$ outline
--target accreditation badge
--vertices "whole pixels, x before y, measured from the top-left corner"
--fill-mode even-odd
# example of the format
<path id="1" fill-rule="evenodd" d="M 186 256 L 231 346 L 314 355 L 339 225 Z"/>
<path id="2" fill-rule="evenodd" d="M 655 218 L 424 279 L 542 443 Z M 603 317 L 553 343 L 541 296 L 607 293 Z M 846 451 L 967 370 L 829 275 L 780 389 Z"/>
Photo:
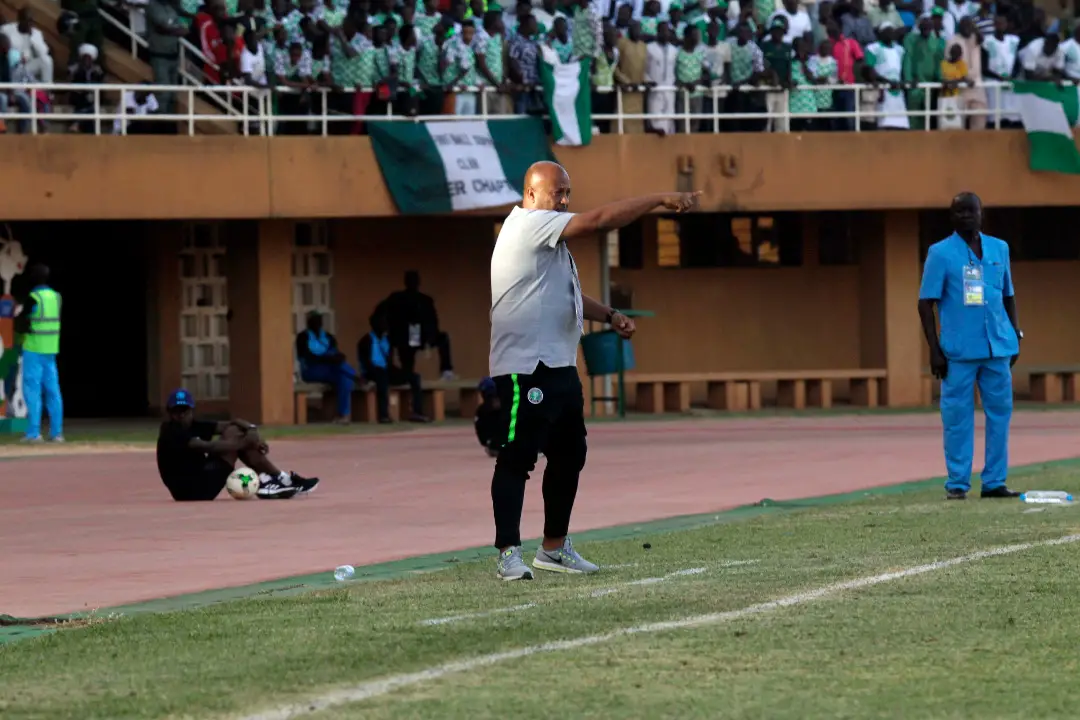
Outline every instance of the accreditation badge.
<path id="1" fill-rule="evenodd" d="M 971 265 L 964 267 L 963 286 L 964 302 L 965 306 L 981 306 L 985 305 L 983 272 L 981 267 Z"/>

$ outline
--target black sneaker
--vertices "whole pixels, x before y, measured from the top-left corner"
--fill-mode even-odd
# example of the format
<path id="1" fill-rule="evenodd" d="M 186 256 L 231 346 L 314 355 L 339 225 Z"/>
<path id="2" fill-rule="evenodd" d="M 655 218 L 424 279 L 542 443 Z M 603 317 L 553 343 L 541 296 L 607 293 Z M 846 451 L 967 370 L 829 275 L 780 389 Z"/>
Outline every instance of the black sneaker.
<path id="1" fill-rule="evenodd" d="M 965 500 L 967 495 L 965 491 L 959 490 L 947 490 L 946 500 Z"/>
<path id="2" fill-rule="evenodd" d="M 1020 492 L 1011 490 L 1006 486 L 1002 485 L 1002 486 L 987 490 L 985 489 L 981 491 L 980 496 L 982 498 L 1019 498 Z"/>
<path id="3" fill-rule="evenodd" d="M 260 476 L 260 485 L 256 494 L 261 499 L 289 499 L 295 496 L 300 490 L 300 488 L 283 482 L 278 478 L 273 478 L 267 475 Z"/>
<path id="4" fill-rule="evenodd" d="M 306 478 L 291 471 L 290 476 L 293 487 L 298 488 L 298 493 L 302 495 L 312 493 L 319 483 L 320 479 L 315 477 L 311 478 Z"/>

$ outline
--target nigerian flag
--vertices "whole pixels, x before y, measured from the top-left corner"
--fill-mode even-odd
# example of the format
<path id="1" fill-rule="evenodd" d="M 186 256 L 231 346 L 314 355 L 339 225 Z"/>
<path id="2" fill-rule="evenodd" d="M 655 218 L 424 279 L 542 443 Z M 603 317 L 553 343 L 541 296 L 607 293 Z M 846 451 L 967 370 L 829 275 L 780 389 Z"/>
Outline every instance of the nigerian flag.
<path id="1" fill-rule="evenodd" d="M 379 167 L 393 200 L 402 214 L 431 214 L 502 206 L 518 202 L 522 199 L 524 175 L 532 163 L 544 160 L 555 161 L 540 119 L 535 117 L 485 121 L 368 122 L 368 131 Z"/>
<path id="2" fill-rule="evenodd" d="M 541 45 L 542 56 L 539 68 L 546 106 L 549 110 L 553 140 L 560 145 L 578 146 L 590 144 L 592 137 L 591 88 L 590 74 L 591 70 L 591 59 L 587 58 L 564 63 L 560 61 L 555 51 L 549 46 Z"/>
<path id="3" fill-rule="evenodd" d="M 1080 114 L 1080 104 L 1077 85 L 1059 86 L 1050 82 L 1027 82 L 1019 81 L 1014 84 L 1014 92 L 1019 103 L 1021 117 L 1029 140 L 1029 166 L 1031 170 L 1075 174 L 1080 174 L 1080 155 L 1073 136 L 1073 128 L 1077 127 Z"/>

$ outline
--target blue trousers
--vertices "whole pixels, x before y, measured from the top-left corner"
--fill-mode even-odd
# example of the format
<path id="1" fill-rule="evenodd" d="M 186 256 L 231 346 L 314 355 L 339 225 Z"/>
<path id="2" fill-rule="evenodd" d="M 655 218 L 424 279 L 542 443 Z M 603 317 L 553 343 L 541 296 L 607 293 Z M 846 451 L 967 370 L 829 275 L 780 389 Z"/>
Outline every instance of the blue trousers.
<path id="1" fill-rule="evenodd" d="M 343 362 L 336 366 L 328 364 L 313 364 L 302 369 L 301 377 L 306 382 L 331 384 L 335 389 L 337 400 L 337 417 L 351 417 L 351 401 L 352 393 L 358 374 L 347 362 Z"/>
<path id="2" fill-rule="evenodd" d="M 41 433 L 42 397 L 44 393 L 44 403 L 49 415 L 50 437 L 62 436 L 63 416 L 63 405 L 55 354 L 41 354 L 24 350 L 22 354 L 22 389 L 27 408 L 28 422 L 26 438 L 39 438 Z"/>
<path id="3" fill-rule="evenodd" d="M 973 362 L 949 361 L 946 378 L 942 381 L 940 407 L 943 427 L 945 460 L 948 477 L 945 486 L 947 490 L 958 490 L 966 492 L 970 490 L 974 448 L 974 389 L 977 383 L 986 418 L 985 462 L 981 480 L 983 490 L 991 490 L 1006 484 L 1008 464 L 1008 447 L 1009 429 L 1013 407 L 1013 393 L 1010 358 L 993 358 Z"/>

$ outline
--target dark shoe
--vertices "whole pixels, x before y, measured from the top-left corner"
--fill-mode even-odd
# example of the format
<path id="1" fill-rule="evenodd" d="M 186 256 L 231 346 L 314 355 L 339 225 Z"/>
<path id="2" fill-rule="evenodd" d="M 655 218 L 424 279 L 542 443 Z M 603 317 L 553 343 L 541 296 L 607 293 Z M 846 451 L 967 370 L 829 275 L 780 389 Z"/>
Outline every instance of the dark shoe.
<path id="1" fill-rule="evenodd" d="M 272 478 L 266 475 L 260 475 L 260 486 L 256 494 L 261 499 L 288 499 L 294 497 L 299 491 L 299 487 L 291 485 L 291 479 L 289 485 L 276 478 Z"/>
<path id="2" fill-rule="evenodd" d="M 959 490 L 947 490 L 946 500 L 962 500 L 966 499 L 967 495 L 965 491 Z"/>
<path id="3" fill-rule="evenodd" d="M 982 498 L 1018 498 L 1021 493 L 1017 491 L 1010 490 L 1007 486 L 1003 485 L 989 490 L 982 490 L 980 496 Z"/>
<path id="4" fill-rule="evenodd" d="M 308 478 L 301 476 L 294 472 L 293 471 L 290 475 L 293 487 L 298 488 L 298 494 L 307 494 L 312 492 L 320 482 L 319 478 Z"/>
<path id="5" fill-rule="evenodd" d="M 389 417 L 382 417 L 378 419 L 378 423 L 383 424 L 390 424 L 394 421 Z"/>
<path id="6" fill-rule="evenodd" d="M 415 423 L 427 423 L 431 422 L 429 418 L 421 414 L 414 413 L 409 416 L 409 421 Z"/>

